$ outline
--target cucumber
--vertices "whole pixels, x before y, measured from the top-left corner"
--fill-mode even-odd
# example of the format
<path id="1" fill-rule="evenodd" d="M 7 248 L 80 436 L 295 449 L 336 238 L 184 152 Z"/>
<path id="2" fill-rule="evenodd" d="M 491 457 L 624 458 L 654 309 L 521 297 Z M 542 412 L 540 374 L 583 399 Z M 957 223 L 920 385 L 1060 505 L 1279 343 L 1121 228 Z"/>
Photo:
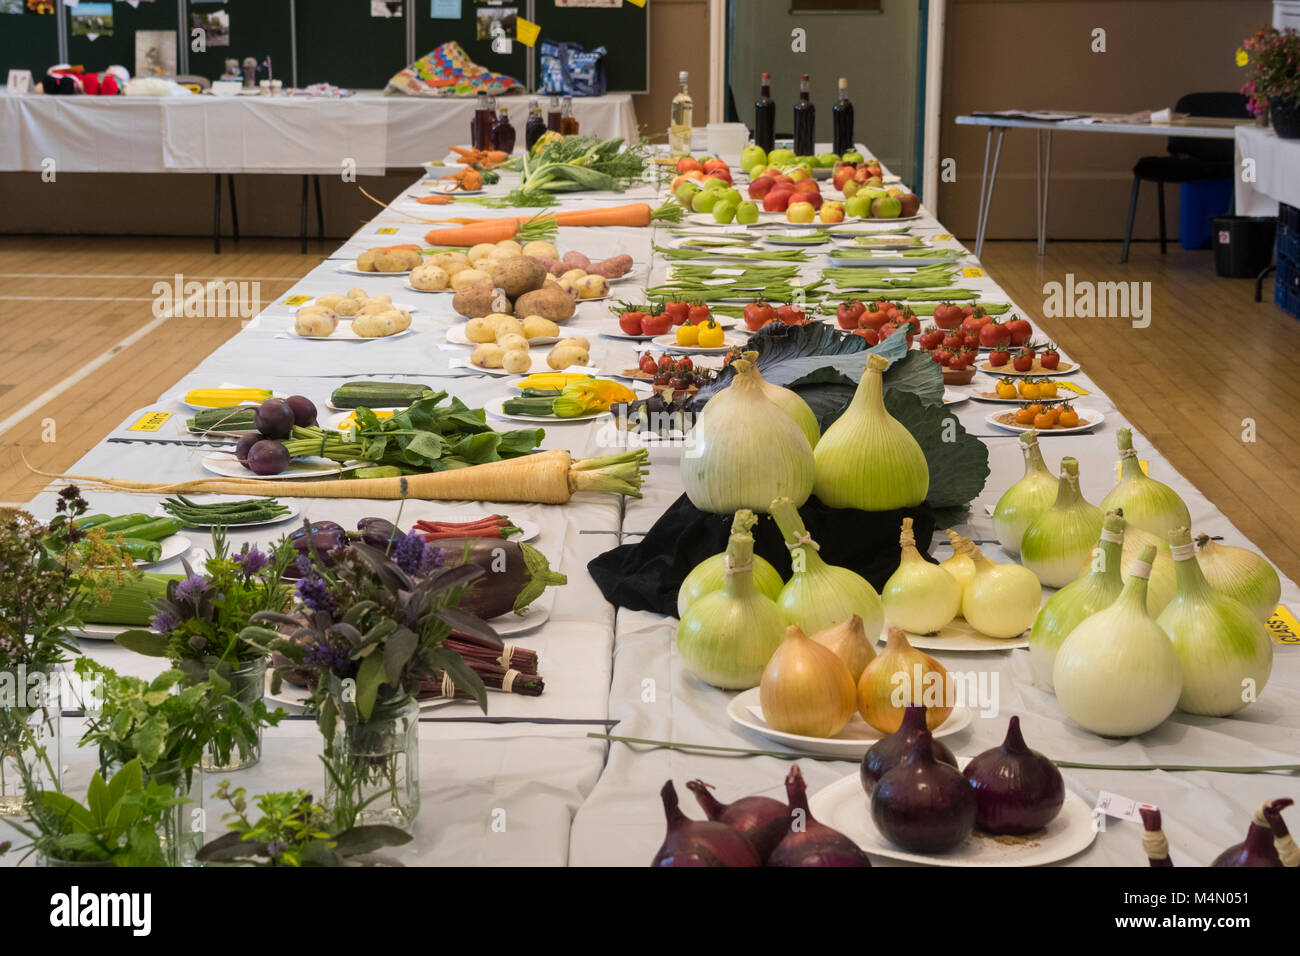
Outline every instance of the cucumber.
<path id="1" fill-rule="evenodd" d="M 126 533 L 129 528 L 147 523 L 154 519 L 149 515 L 138 513 L 114 517 L 95 526 L 98 530 L 108 533 Z"/>
<path id="2" fill-rule="evenodd" d="M 130 538 L 148 541 L 157 541 L 178 533 L 183 523 L 174 518 L 157 517 L 143 523 L 130 526 L 124 533 Z"/>
<path id="3" fill-rule="evenodd" d="M 338 408 L 379 407 L 405 407 L 422 398 L 435 393 L 424 385 L 388 382 L 360 381 L 345 383 L 334 390 L 331 396 L 331 404 Z"/>
<path id="4" fill-rule="evenodd" d="M 122 550 L 135 560 L 147 562 L 156 562 L 161 558 L 162 548 L 159 542 L 134 538 L 124 538 L 122 546 Z"/>

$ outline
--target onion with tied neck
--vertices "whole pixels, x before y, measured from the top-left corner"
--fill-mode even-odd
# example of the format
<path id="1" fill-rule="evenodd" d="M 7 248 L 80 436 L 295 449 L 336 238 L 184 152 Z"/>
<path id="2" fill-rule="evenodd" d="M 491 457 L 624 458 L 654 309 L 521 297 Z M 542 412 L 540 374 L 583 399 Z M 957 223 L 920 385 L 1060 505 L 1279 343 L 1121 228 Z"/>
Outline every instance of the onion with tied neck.
<path id="1" fill-rule="evenodd" d="M 1051 507 L 1058 494 L 1058 481 L 1046 466 L 1038 442 L 1038 433 L 1033 429 L 1020 433 L 1019 440 L 1025 463 L 1024 475 L 1003 493 L 996 504 L 992 518 L 995 535 L 1004 550 L 1013 557 L 1019 556 L 1024 532 L 1044 512 Z"/>
<path id="2" fill-rule="evenodd" d="M 1182 667 L 1182 690 L 1177 707 L 1187 713 L 1220 717 L 1232 715 L 1255 700 L 1268 682 L 1273 656 L 1273 641 L 1256 615 L 1240 601 L 1212 589 L 1205 579 L 1187 528 L 1178 526 L 1169 536 L 1178 589 L 1176 595 L 1156 621 L 1172 640 Z"/>
<path id="3" fill-rule="evenodd" d="M 1264 558 L 1249 549 L 1226 545 L 1211 540 L 1208 535 L 1198 535 L 1196 541 L 1199 549 L 1198 558 L 1203 574 L 1212 589 L 1244 603 L 1261 621 L 1266 622 L 1275 612 L 1280 599 L 1281 587 L 1277 572 Z"/>
<path id="4" fill-rule="evenodd" d="M 726 552 L 721 552 L 703 560 L 687 575 L 679 589 L 677 605 L 678 617 L 682 617 L 690 604 L 703 595 L 723 588 L 726 580 Z M 754 554 L 752 560 L 752 575 L 754 584 L 758 591 L 774 601 L 779 595 L 784 583 L 775 568 L 761 556 Z M 733 518 L 732 533 L 751 533 L 757 519 L 753 512 L 742 508 Z"/>
<path id="5" fill-rule="evenodd" d="M 899 565 L 883 587 L 881 598 L 887 622 L 910 632 L 923 635 L 936 633 L 956 617 L 961 605 L 961 586 L 947 570 L 925 560 L 917 549 L 912 529 L 913 519 L 907 516 L 902 522 Z"/>
<path id="6" fill-rule="evenodd" d="M 813 451 L 808 439 L 795 420 L 764 394 L 763 383 L 752 363 L 738 358 L 730 364 L 737 371 L 729 386 L 708 400 L 691 433 L 691 445 L 682 456 L 681 477 L 689 501 L 702 511 L 727 514 L 742 509 L 763 513 L 774 498 L 788 497 L 801 506 L 812 492 L 814 480 Z"/>
<path id="7" fill-rule="evenodd" d="M 1032 626 L 1039 610 L 1042 589 L 1037 577 L 1031 570 L 1016 564 L 999 564 L 992 562 L 976 545 L 962 537 L 956 545 L 972 562 L 974 573 L 964 588 L 962 598 L 962 616 L 975 630 L 990 637 L 1001 638 L 1016 637 Z"/>
<path id="8" fill-rule="evenodd" d="M 1261 804 L 1254 813 L 1244 841 L 1226 849 L 1212 862 L 1211 867 L 1300 867 L 1300 850 L 1291 838 L 1281 817 L 1281 810 L 1291 805 L 1293 801 L 1288 797 Z"/>
<path id="9" fill-rule="evenodd" d="M 1161 543 L 1158 547 L 1167 546 L 1168 536 L 1176 527 L 1190 527 L 1190 516 L 1186 505 L 1175 491 L 1167 485 L 1148 476 L 1143 470 L 1132 443 L 1132 431 L 1126 427 L 1116 430 L 1120 462 L 1120 475 L 1118 483 L 1101 501 L 1101 507 L 1105 512 L 1121 508 L 1129 525 L 1150 533 Z"/>
<path id="10" fill-rule="evenodd" d="M 946 533 L 954 552 L 952 556 L 940 563 L 940 567 L 952 575 L 958 582 L 960 589 L 964 592 L 965 587 L 974 576 L 975 572 L 974 562 L 961 543 L 973 546 L 970 541 L 951 529 L 947 529 Z"/>
<path id="11" fill-rule="evenodd" d="M 742 353 L 741 357 L 754 366 L 752 373 L 757 379 L 765 396 L 789 415 L 801 429 L 811 446 L 815 448 L 820 438 L 820 429 L 816 415 L 804 400 L 793 390 L 767 382 L 757 369 L 758 351 L 747 351 Z"/>
<path id="12" fill-rule="evenodd" d="M 1080 492 L 1077 460 L 1066 456 L 1061 463 L 1061 473 L 1056 496 L 1052 506 L 1040 514 L 1026 529 L 1021 542 L 1021 560 L 1025 567 L 1034 572 L 1042 584 L 1052 587 L 1063 587 L 1078 578 L 1080 564 L 1088 557 L 1102 529 L 1103 510 L 1086 501 Z"/>

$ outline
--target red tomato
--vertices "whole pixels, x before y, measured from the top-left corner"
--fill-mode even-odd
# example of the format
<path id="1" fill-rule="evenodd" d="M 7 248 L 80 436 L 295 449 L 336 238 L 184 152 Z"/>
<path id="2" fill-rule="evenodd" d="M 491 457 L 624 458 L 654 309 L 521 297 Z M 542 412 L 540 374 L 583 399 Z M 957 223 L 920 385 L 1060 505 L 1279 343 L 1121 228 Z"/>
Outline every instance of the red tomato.
<path id="1" fill-rule="evenodd" d="M 944 348 L 951 349 L 957 349 L 961 347 L 963 339 L 962 334 L 958 331 L 954 330 L 944 335 L 941 343 Z"/>
<path id="2" fill-rule="evenodd" d="M 1005 366 L 1010 361 L 1011 355 L 1009 349 L 1005 346 L 1001 346 L 990 353 L 989 357 L 989 361 L 992 366 L 997 367 Z"/>
<path id="3" fill-rule="evenodd" d="M 1040 358 L 1040 362 L 1043 368 L 1050 370 L 1054 370 L 1059 367 L 1060 357 L 1059 353 L 1055 348 L 1048 346 L 1044 351 Z"/>
<path id="4" fill-rule="evenodd" d="M 935 349 L 930 352 L 930 359 L 937 364 L 941 365 L 945 364 L 945 359 L 948 353 L 941 349 Z"/>
<path id="5" fill-rule="evenodd" d="M 694 368 L 692 359 L 689 357 L 684 357 L 677 361 L 676 364 L 677 370 L 691 372 Z"/>
<path id="6" fill-rule="evenodd" d="M 873 329 L 879 331 L 884 324 L 888 321 L 888 311 L 880 309 L 874 303 L 867 306 L 865 310 L 860 317 L 859 322 L 860 327 Z"/>
<path id="7" fill-rule="evenodd" d="M 639 367 L 642 372 L 654 376 L 658 371 L 658 366 L 652 355 L 646 353 L 642 355 L 639 363 Z"/>
<path id="8" fill-rule="evenodd" d="M 980 328 L 978 339 L 981 346 L 991 348 L 1009 343 L 1010 339 L 1010 333 L 1007 327 L 995 321 L 992 321 Z"/>
<path id="9" fill-rule="evenodd" d="M 968 316 L 962 321 L 960 326 L 963 332 L 971 332 L 978 333 L 983 323 L 975 316 Z"/>
<path id="10" fill-rule="evenodd" d="M 860 319 L 866 308 L 864 304 L 857 300 L 850 300 L 842 303 L 837 307 L 836 314 L 837 322 L 842 329 L 851 330 L 858 328 Z"/>
<path id="11" fill-rule="evenodd" d="M 1013 367 L 1017 372 L 1027 372 L 1033 367 L 1034 355 L 1031 350 L 1021 348 L 1015 355 L 1012 361 Z"/>
<path id="12" fill-rule="evenodd" d="M 933 318 L 936 326 L 942 330 L 950 330 L 958 327 L 963 317 L 960 307 L 947 303 L 939 303 L 934 307 Z"/>
<path id="13" fill-rule="evenodd" d="M 966 355 L 962 353 L 958 353 L 951 356 L 946 366 L 955 371 L 963 370 L 969 365 Z"/>
<path id="14" fill-rule="evenodd" d="M 853 330 L 853 334 L 862 337 L 870 345 L 875 345 L 879 344 L 880 338 L 878 332 L 870 328 L 865 327 L 861 327 Z"/>
<path id="15" fill-rule="evenodd" d="M 973 315 L 977 307 L 971 304 L 967 304 L 959 307 L 963 318 Z"/>
<path id="16" fill-rule="evenodd" d="M 962 335 L 962 339 L 961 348 L 976 349 L 979 347 L 979 336 L 978 332 L 967 332 Z"/>
<path id="17" fill-rule="evenodd" d="M 1010 346 L 1017 347 L 1025 345 L 1032 336 L 1032 325 L 1026 320 L 1018 316 L 1004 324 L 1010 336 Z"/>
<path id="18" fill-rule="evenodd" d="M 669 354 L 662 354 L 658 360 L 657 367 L 661 372 L 666 371 L 670 372 L 673 367 L 673 360 Z"/>
<path id="19" fill-rule="evenodd" d="M 748 328 L 752 331 L 756 331 L 768 323 L 776 319 L 777 315 L 776 311 L 767 302 L 755 302 L 745 305 L 742 314 Z"/>
<path id="20" fill-rule="evenodd" d="M 776 309 L 776 315 L 778 320 L 784 324 L 789 325 L 799 325 L 806 323 L 806 316 L 804 312 L 800 307 L 789 304 L 783 304 Z"/>
<path id="21" fill-rule="evenodd" d="M 945 337 L 943 331 L 930 327 L 920 334 L 920 341 L 921 347 L 927 350 L 932 350 L 940 345 Z"/>
<path id="22" fill-rule="evenodd" d="M 898 331 L 899 327 L 892 322 L 887 322 L 879 328 L 878 332 L 880 340 L 883 341 L 889 338 L 894 332 Z"/>
<path id="23" fill-rule="evenodd" d="M 702 324 L 708 320 L 711 316 L 711 312 L 709 308 L 706 304 L 691 304 L 688 309 L 688 317 L 690 322 L 694 324 Z"/>
<path id="24" fill-rule="evenodd" d="M 683 323 L 687 319 L 689 308 L 689 304 L 685 302 L 673 301 L 665 303 L 663 310 L 665 314 L 669 316 L 671 325 L 678 325 Z"/>
<path id="25" fill-rule="evenodd" d="M 625 334 L 632 335 L 639 335 L 643 334 L 643 322 L 647 317 L 645 313 L 639 312 L 629 311 L 622 314 L 619 319 L 619 324 L 620 328 Z"/>
<path id="26" fill-rule="evenodd" d="M 642 322 L 642 334 L 655 336 L 667 333 L 671 328 L 674 323 L 667 312 L 663 312 L 655 315 L 648 315 Z"/>

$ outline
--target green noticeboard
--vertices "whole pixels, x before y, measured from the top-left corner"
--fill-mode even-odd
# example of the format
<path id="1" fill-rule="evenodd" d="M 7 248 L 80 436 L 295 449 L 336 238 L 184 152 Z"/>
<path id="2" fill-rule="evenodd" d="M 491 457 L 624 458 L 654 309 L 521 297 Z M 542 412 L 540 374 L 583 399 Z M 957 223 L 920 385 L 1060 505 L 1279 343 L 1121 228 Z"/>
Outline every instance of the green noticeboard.
<path id="1" fill-rule="evenodd" d="M 642 8 L 623 0 L 622 6 L 609 8 L 576 6 L 558 7 L 553 0 L 534 0 L 534 15 L 541 29 L 540 39 L 577 44 L 587 51 L 603 45 L 607 51 L 603 61 L 605 67 L 607 92 L 644 92 L 648 90 L 648 54 L 649 18 L 653 0 Z M 537 78 L 538 89 L 542 84 L 539 56 Z"/>

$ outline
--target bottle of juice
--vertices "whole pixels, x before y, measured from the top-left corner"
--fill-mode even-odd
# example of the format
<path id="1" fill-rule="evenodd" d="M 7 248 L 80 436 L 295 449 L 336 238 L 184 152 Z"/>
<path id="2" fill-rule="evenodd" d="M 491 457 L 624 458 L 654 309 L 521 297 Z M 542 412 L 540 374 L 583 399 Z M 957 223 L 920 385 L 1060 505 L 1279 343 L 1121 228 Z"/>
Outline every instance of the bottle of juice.
<path id="1" fill-rule="evenodd" d="M 853 107 L 847 96 L 847 78 L 841 77 L 838 82 L 838 98 L 833 110 L 833 140 L 832 151 L 839 156 L 854 150 L 854 114 Z"/>
<path id="2" fill-rule="evenodd" d="M 510 154 L 514 149 L 516 141 L 516 131 L 509 119 L 508 110 L 500 109 L 493 130 L 492 140 L 494 149 Z"/>
<path id="3" fill-rule="evenodd" d="M 769 153 L 775 148 L 775 105 L 771 95 L 771 79 L 769 73 L 762 73 L 759 99 L 755 102 L 754 143 Z"/>
<path id="4" fill-rule="evenodd" d="M 815 154 L 815 105 L 810 101 L 809 75 L 803 74 L 800 81 L 800 97 L 794 108 L 794 135 L 793 150 L 797 156 L 810 156 Z"/>
<path id="5" fill-rule="evenodd" d="M 578 135 L 579 131 L 579 124 L 576 118 L 573 114 L 572 96 L 564 96 L 561 113 L 561 133 L 566 136 L 574 135 Z"/>
<path id="6" fill-rule="evenodd" d="M 560 99 L 558 95 L 552 95 L 549 104 L 547 122 L 547 129 L 558 133 L 562 133 L 562 109 Z"/>
<path id="7" fill-rule="evenodd" d="M 491 133 L 495 118 L 495 112 L 491 107 L 488 94 L 484 91 L 479 91 L 476 100 L 476 106 L 473 117 L 471 129 L 471 147 L 476 150 L 485 150 L 491 148 Z"/>
<path id="8" fill-rule="evenodd" d="M 537 99 L 532 98 L 529 105 L 529 114 L 526 126 L 526 148 L 531 150 L 536 141 L 548 128 Z"/>

